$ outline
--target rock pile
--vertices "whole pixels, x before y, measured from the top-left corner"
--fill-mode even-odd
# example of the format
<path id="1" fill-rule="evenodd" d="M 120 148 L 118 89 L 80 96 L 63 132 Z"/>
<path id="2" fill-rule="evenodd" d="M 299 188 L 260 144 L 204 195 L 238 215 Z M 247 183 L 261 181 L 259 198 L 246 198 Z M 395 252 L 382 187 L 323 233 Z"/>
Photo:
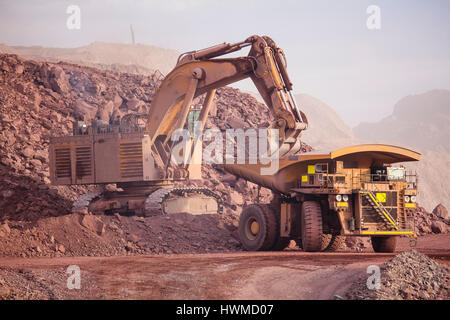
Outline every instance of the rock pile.
<path id="1" fill-rule="evenodd" d="M 381 267 L 381 285 L 379 289 L 369 290 L 367 287 L 367 276 L 363 278 L 348 291 L 347 298 L 352 299 L 375 300 L 426 300 L 449 299 L 450 295 L 450 278 L 449 269 L 425 255 L 414 250 L 403 252 L 387 262 Z"/>
<path id="2" fill-rule="evenodd" d="M 206 215 L 196 216 L 185 214 L 179 214 L 167 216 L 141 217 L 127 217 L 118 215 L 112 216 L 96 216 L 89 214 L 73 214 L 56 217 L 43 218 L 34 223 L 25 223 L 21 221 L 7 221 L 0 225 L 0 256 L 35 257 L 92 256 L 103 256 L 149 254 L 196 253 L 224 252 L 242 250 L 232 226 L 226 224 L 217 216 Z"/>
<path id="3" fill-rule="evenodd" d="M 440 203 L 430 214 L 423 208 L 419 207 L 415 212 L 415 218 L 417 229 L 418 234 L 421 235 L 435 233 L 448 233 L 450 230 L 450 218 L 447 209 Z"/>

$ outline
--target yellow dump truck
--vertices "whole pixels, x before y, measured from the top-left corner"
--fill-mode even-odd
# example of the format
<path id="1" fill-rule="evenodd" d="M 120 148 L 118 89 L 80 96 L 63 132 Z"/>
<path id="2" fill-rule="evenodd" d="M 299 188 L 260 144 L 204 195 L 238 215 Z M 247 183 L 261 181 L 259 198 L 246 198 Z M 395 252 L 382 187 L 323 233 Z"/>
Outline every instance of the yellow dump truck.
<path id="1" fill-rule="evenodd" d="M 401 165 L 393 165 L 400 163 L 420 160 L 420 153 L 400 147 L 387 145 L 370 144 L 347 147 L 329 152 L 310 152 L 280 159 L 278 172 L 272 175 L 261 175 L 262 164 L 225 165 L 225 170 L 254 183 L 272 190 L 274 198 L 271 204 L 253 204 L 244 208 L 240 216 L 239 233 L 242 244 L 248 250 L 279 250 L 285 248 L 293 238 L 307 251 L 333 251 L 339 248 L 346 236 L 370 236 L 374 252 L 394 252 L 398 236 L 414 236 L 414 221 L 412 213 L 416 206 L 417 186 L 417 174 L 408 171 Z"/>

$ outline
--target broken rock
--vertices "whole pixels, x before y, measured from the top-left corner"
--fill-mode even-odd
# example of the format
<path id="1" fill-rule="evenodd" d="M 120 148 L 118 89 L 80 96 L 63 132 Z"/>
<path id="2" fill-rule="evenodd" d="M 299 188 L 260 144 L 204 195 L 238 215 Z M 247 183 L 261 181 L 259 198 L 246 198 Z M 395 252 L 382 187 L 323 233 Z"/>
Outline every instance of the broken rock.
<path id="1" fill-rule="evenodd" d="M 33 156 L 34 152 L 33 148 L 31 147 L 27 147 L 22 151 L 22 155 L 27 158 L 31 158 Z"/>
<path id="2" fill-rule="evenodd" d="M 80 222 L 81 225 L 86 228 L 96 233 L 100 236 L 104 234 L 105 230 L 105 226 L 104 224 L 101 220 L 94 216 L 90 215 L 81 215 Z"/>
<path id="3" fill-rule="evenodd" d="M 6 220 L 3 224 L 0 224 L 0 234 L 8 235 L 10 232 L 11 231 L 9 226 Z"/>
<path id="4" fill-rule="evenodd" d="M 434 214 L 439 217 L 443 219 L 448 219 L 449 217 L 447 209 L 441 204 L 440 204 L 436 206 L 432 212 Z"/>
<path id="5" fill-rule="evenodd" d="M 432 231 L 435 233 L 446 233 L 447 226 L 446 225 L 446 224 L 440 221 L 434 221 L 431 226 Z"/>
<path id="6" fill-rule="evenodd" d="M 61 67 L 57 66 L 53 66 L 50 71 L 50 76 L 49 83 L 51 87 L 52 90 L 61 94 L 69 92 L 70 88 L 68 78 L 64 71 Z"/>

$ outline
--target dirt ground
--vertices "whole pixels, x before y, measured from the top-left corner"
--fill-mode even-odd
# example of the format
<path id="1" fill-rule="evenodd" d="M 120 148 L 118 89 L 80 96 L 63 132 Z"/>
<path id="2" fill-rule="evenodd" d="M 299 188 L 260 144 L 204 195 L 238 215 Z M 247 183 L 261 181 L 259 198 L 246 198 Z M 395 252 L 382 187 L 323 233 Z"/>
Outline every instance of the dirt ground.
<path id="1" fill-rule="evenodd" d="M 18 299 L 258 299 L 334 299 L 335 295 L 343 296 L 355 280 L 365 274 L 369 265 L 381 265 L 396 254 L 355 253 L 351 252 L 327 253 L 308 253 L 300 251 L 194 254 L 98 257 L 26 258 L 0 258 L 0 281 L 15 285 L 6 292 L 0 292 L 0 297 Z M 424 236 L 419 239 L 416 249 L 434 259 L 441 264 L 450 266 L 450 234 Z M 79 266 L 81 273 L 81 289 L 67 289 L 67 280 L 70 275 L 65 272 L 70 264 Z M 408 238 L 404 238 L 399 243 L 398 252 L 410 250 Z"/>

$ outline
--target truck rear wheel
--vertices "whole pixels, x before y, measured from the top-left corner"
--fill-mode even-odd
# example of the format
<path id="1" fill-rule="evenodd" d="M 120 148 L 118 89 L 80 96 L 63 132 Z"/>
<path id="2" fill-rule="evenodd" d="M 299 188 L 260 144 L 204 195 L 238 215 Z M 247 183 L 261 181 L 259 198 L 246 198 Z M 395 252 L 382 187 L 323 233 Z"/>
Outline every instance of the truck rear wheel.
<path id="1" fill-rule="evenodd" d="M 386 237 L 376 236 L 372 236 L 371 239 L 372 246 L 374 251 L 376 252 L 385 253 L 390 253 L 394 252 L 396 247 L 398 236 L 390 236 Z"/>
<path id="2" fill-rule="evenodd" d="M 301 215 L 301 230 L 302 242 L 303 250 L 312 252 L 316 251 L 320 251 L 322 248 L 322 212 L 321 207 L 319 202 L 313 201 L 306 201 L 302 204 Z"/>
<path id="3" fill-rule="evenodd" d="M 239 231 L 239 236 L 242 244 L 246 250 L 250 251 L 271 250 L 275 243 L 277 238 L 277 224 L 275 215 L 271 209 L 266 205 L 252 204 L 251 206 L 245 207 L 240 216 L 238 231 Z"/>

